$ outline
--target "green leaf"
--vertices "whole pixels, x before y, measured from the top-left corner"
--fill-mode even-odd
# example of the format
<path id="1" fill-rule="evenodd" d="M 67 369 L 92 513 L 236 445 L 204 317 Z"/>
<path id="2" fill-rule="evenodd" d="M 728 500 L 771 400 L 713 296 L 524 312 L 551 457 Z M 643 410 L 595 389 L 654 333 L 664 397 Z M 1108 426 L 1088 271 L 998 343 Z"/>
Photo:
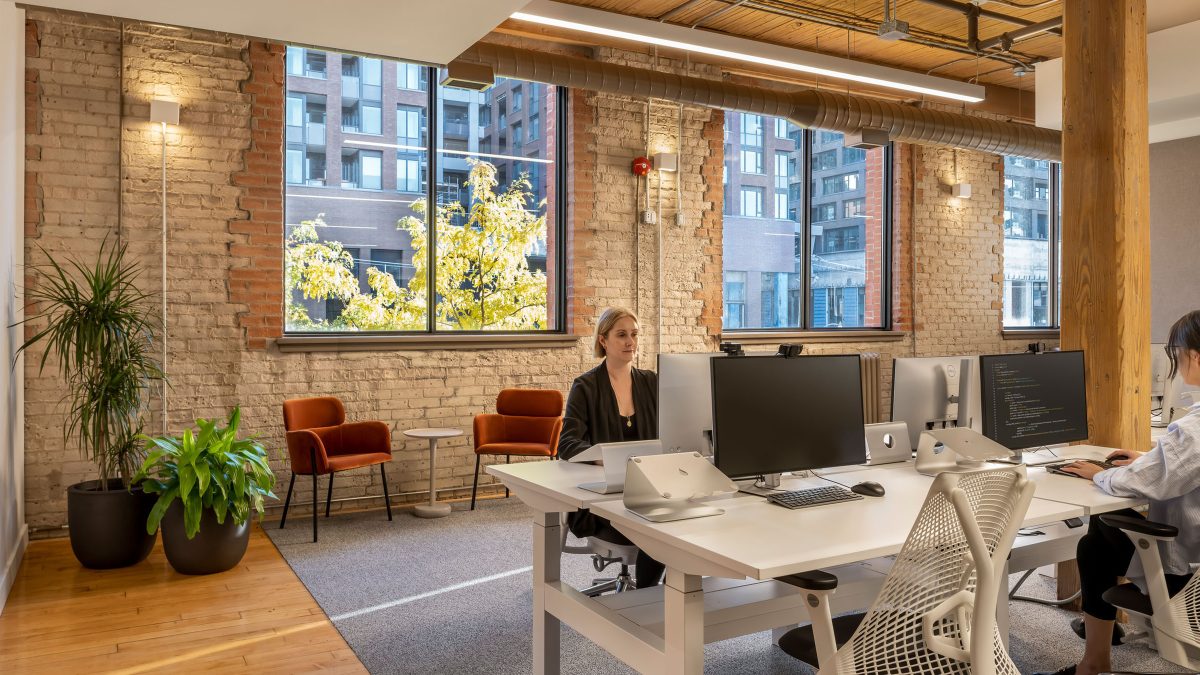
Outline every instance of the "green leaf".
<path id="1" fill-rule="evenodd" d="M 186 537 L 191 540 L 198 533 L 202 514 L 202 503 L 200 499 L 194 499 L 185 503 L 184 517 Z"/>
<path id="2" fill-rule="evenodd" d="M 152 508 L 149 516 L 147 520 L 147 534 L 154 534 L 158 530 L 161 520 L 170 504 L 177 496 L 177 490 L 171 489 L 161 494 Z"/>

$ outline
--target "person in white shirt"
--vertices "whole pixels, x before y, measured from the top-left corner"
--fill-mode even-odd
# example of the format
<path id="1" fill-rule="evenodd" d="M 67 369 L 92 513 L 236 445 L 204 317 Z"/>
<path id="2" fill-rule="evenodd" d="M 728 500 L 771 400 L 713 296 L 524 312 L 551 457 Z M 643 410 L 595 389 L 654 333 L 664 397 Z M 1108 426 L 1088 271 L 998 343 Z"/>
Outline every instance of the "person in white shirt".
<path id="1" fill-rule="evenodd" d="M 1079 462 L 1062 469 L 1091 480 L 1103 491 L 1114 496 L 1149 500 L 1149 520 L 1176 526 L 1180 532 L 1175 539 L 1160 546 L 1169 594 L 1173 595 L 1183 588 L 1191 574 L 1190 563 L 1200 562 L 1200 402 L 1190 407 L 1186 416 L 1169 425 L 1167 433 L 1150 452 L 1118 449 L 1108 456 L 1116 468 L 1102 470 L 1093 464 Z M 1078 543 L 1077 559 L 1080 572 L 1084 630 L 1086 643 L 1084 656 L 1080 662 L 1057 671 L 1054 675 L 1092 675 L 1111 670 L 1111 642 L 1115 624 L 1116 608 L 1102 599 L 1101 594 L 1117 584 L 1118 577 L 1128 575 L 1134 555 L 1134 545 L 1122 531 L 1105 525 L 1097 518 L 1091 518 L 1088 532 Z M 1184 315 L 1170 329 L 1166 349 L 1171 365 L 1171 377 L 1179 376 L 1188 385 L 1200 386 L 1200 309 Z M 1141 517 L 1135 510 L 1125 510 L 1120 514 Z"/>

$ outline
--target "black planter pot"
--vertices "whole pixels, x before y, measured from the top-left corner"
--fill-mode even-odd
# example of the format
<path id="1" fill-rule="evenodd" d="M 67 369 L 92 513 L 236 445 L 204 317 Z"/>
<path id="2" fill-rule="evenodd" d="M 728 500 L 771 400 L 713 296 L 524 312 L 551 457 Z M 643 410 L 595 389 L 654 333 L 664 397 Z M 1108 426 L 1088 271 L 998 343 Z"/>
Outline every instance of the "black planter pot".
<path id="1" fill-rule="evenodd" d="M 177 499 L 169 507 L 161 522 L 164 551 L 171 566 L 180 573 L 194 575 L 218 573 L 231 569 L 239 563 L 247 550 L 250 528 L 250 520 L 240 526 L 236 524 L 231 514 L 227 514 L 224 524 L 219 524 L 213 511 L 204 509 L 199 530 L 193 539 L 187 539 L 182 502 Z"/>
<path id="2" fill-rule="evenodd" d="M 100 490 L 100 480 L 86 481 L 68 487 L 68 520 L 70 541 L 74 555 L 83 566 L 94 569 L 109 569 L 131 566 L 147 558 L 155 542 L 156 534 L 147 534 L 146 523 L 157 496 L 145 493 L 138 485 L 130 491 L 125 490 L 120 479 L 108 479 L 108 490 Z"/>

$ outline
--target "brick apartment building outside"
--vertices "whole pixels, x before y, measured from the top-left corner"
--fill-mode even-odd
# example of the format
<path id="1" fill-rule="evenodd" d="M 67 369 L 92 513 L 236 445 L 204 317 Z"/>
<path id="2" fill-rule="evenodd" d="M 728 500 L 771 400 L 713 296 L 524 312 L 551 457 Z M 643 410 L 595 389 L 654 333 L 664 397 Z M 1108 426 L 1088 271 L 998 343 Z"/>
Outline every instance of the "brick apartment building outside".
<path id="1" fill-rule="evenodd" d="M 367 268 L 372 267 L 391 273 L 402 287 L 414 274 L 410 236 L 396 225 L 403 218 L 414 215 L 412 202 L 426 197 L 430 131 L 428 108 L 431 70 L 425 66 L 288 46 L 285 172 L 285 218 L 289 234 L 296 225 L 323 215 L 319 238 L 341 243 L 354 260 L 354 270 L 363 291 L 367 291 Z M 547 272 L 553 290 L 553 259 L 547 267 L 547 248 L 553 250 L 556 89 L 541 84 L 501 79 L 485 93 L 437 86 L 437 126 L 432 135 L 437 151 L 436 184 L 439 205 L 458 201 L 469 210 L 468 157 L 495 164 L 500 191 L 521 173 L 527 173 L 534 193 L 530 208 L 546 199 L 547 235 L 527 257 L 530 267 Z M 334 321 L 342 310 L 339 300 L 307 300 L 295 295 L 313 320 Z M 555 306 L 552 289 L 549 306 Z"/>
<path id="2" fill-rule="evenodd" d="M 885 151 L 844 148 L 841 133 L 814 130 L 808 134 L 781 119 L 746 113 L 727 112 L 725 120 L 724 326 L 729 329 L 800 327 L 800 311 L 808 311 L 807 328 L 882 326 L 882 296 Z M 803 246 L 803 216 L 811 218 L 810 245 Z M 805 175 L 805 143 L 811 143 L 811 181 Z M 809 301 L 801 304 L 803 274 L 809 274 Z"/>

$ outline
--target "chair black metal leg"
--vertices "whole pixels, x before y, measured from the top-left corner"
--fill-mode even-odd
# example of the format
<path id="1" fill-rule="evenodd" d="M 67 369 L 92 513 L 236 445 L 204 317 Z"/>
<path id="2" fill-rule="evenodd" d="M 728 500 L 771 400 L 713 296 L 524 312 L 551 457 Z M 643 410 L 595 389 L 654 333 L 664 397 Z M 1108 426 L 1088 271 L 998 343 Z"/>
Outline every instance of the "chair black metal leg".
<path id="1" fill-rule="evenodd" d="M 314 544 L 318 541 L 318 512 L 317 508 L 318 504 L 318 481 L 316 471 L 312 475 L 312 517 L 313 539 Z"/>
<path id="2" fill-rule="evenodd" d="M 505 490 L 505 499 L 509 498 L 510 494 L 509 489 L 506 485 Z M 506 455 L 506 464 L 510 464 L 511 462 L 511 457 L 510 455 Z"/>
<path id="3" fill-rule="evenodd" d="M 390 501 L 390 495 L 388 489 L 385 469 L 385 465 L 381 463 L 379 466 L 381 473 L 382 484 L 385 497 L 385 504 L 387 511 L 389 521 L 393 521 L 392 511 Z"/>
<path id="4" fill-rule="evenodd" d="M 296 474 L 292 473 L 283 511 L 280 524 L 280 529 L 283 529 L 285 525 L 289 506 L 292 495 L 296 477 Z"/>
<path id="5" fill-rule="evenodd" d="M 475 510 L 476 497 L 478 482 L 478 476 L 481 456 L 477 453 L 476 458 L 475 469 L 472 492 L 470 510 Z"/>
<path id="6" fill-rule="evenodd" d="M 325 517 L 328 518 L 330 514 L 331 497 L 334 479 L 334 472 L 331 472 L 329 475 L 325 508 Z"/>

